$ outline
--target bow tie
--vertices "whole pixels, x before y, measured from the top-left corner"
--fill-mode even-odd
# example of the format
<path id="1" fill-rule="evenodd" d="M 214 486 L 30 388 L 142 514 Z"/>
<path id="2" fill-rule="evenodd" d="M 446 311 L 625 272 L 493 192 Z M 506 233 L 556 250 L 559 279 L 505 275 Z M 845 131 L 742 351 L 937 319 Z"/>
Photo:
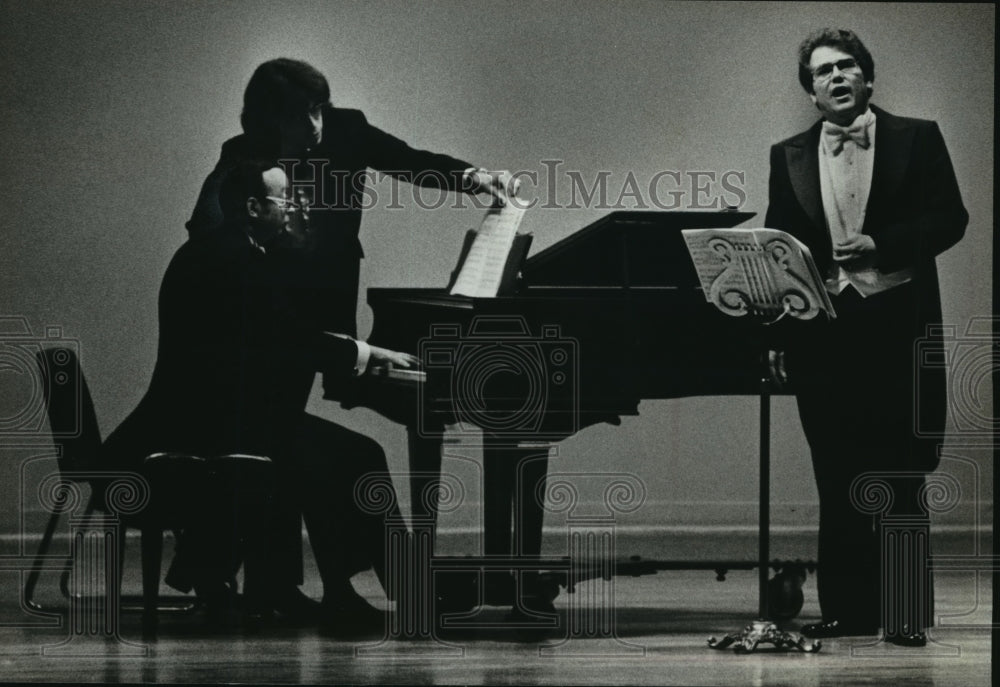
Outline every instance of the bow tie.
<path id="1" fill-rule="evenodd" d="M 846 141 L 851 140 L 859 147 L 863 149 L 869 149 L 870 143 L 868 128 L 869 122 L 863 119 L 853 123 L 846 128 L 827 121 L 823 121 L 823 134 L 825 138 L 828 150 L 835 156 L 840 154 Z"/>

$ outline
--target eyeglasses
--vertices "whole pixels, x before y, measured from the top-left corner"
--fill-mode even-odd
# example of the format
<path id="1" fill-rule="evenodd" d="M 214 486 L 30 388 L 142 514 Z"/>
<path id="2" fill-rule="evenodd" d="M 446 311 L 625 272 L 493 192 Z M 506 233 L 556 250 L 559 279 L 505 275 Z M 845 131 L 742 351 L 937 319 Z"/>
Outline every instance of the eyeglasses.
<path id="1" fill-rule="evenodd" d="M 288 210 L 296 210 L 301 209 L 299 205 L 290 199 L 282 197 L 270 196 L 265 196 L 265 198 L 275 203 L 278 208 L 283 211 Z"/>
<path id="2" fill-rule="evenodd" d="M 856 60 L 852 58 L 846 58 L 832 63 L 826 63 L 821 65 L 812 71 L 813 79 L 822 82 L 829 81 L 833 76 L 835 67 L 842 73 L 854 73 L 861 70 Z"/>

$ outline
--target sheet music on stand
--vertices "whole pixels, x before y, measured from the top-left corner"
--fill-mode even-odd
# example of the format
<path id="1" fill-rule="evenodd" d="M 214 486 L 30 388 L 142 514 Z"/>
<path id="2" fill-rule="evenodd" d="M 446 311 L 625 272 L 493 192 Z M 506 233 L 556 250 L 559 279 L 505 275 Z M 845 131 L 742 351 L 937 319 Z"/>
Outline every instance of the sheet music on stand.
<path id="1" fill-rule="evenodd" d="M 449 293 L 453 295 L 463 295 L 473 297 L 497 297 L 505 277 L 509 272 L 508 266 L 518 229 L 526 209 L 509 202 L 503 206 L 490 208 L 463 258 Z"/>
<path id="2" fill-rule="evenodd" d="M 742 229 L 699 229 L 683 230 L 682 234 L 696 269 L 705 297 L 721 311 L 732 316 L 753 315 L 771 323 L 787 315 L 799 319 L 809 320 L 824 311 L 832 318 L 836 316 L 823 280 L 807 247 L 791 235 L 780 230 L 766 228 Z"/>

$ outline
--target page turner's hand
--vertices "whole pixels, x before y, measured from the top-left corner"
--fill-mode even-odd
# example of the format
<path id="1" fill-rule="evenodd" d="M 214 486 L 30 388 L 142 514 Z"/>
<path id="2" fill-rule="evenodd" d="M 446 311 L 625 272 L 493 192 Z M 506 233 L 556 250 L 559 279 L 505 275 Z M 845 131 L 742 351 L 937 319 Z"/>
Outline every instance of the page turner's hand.
<path id="1" fill-rule="evenodd" d="M 504 170 L 493 172 L 480 168 L 470 173 L 470 179 L 472 183 L 472 190 L 477 193 L 489 193 L 497 204 L 501 206 L 505 205 L 508 199 L 516 196 L 520 188 L 520 180 L 511 175 L 510 171 Z"/>

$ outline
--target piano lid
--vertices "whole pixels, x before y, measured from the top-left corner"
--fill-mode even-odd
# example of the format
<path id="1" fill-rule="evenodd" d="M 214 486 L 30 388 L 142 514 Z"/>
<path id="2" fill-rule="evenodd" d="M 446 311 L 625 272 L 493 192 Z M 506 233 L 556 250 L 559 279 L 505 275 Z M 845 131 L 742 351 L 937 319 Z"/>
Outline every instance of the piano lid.
<path id="1" fill-rule="evenodd" d="M 611 213 L 529 258 L 522 269 L 524 287 L 565 287 L 576 286 L 599 287 L 697 287 L 699 283 L 680 230 L 691 228 L 731 228 L 753 217 L 756 213 L 728 211 L 617 211 Z"/>

